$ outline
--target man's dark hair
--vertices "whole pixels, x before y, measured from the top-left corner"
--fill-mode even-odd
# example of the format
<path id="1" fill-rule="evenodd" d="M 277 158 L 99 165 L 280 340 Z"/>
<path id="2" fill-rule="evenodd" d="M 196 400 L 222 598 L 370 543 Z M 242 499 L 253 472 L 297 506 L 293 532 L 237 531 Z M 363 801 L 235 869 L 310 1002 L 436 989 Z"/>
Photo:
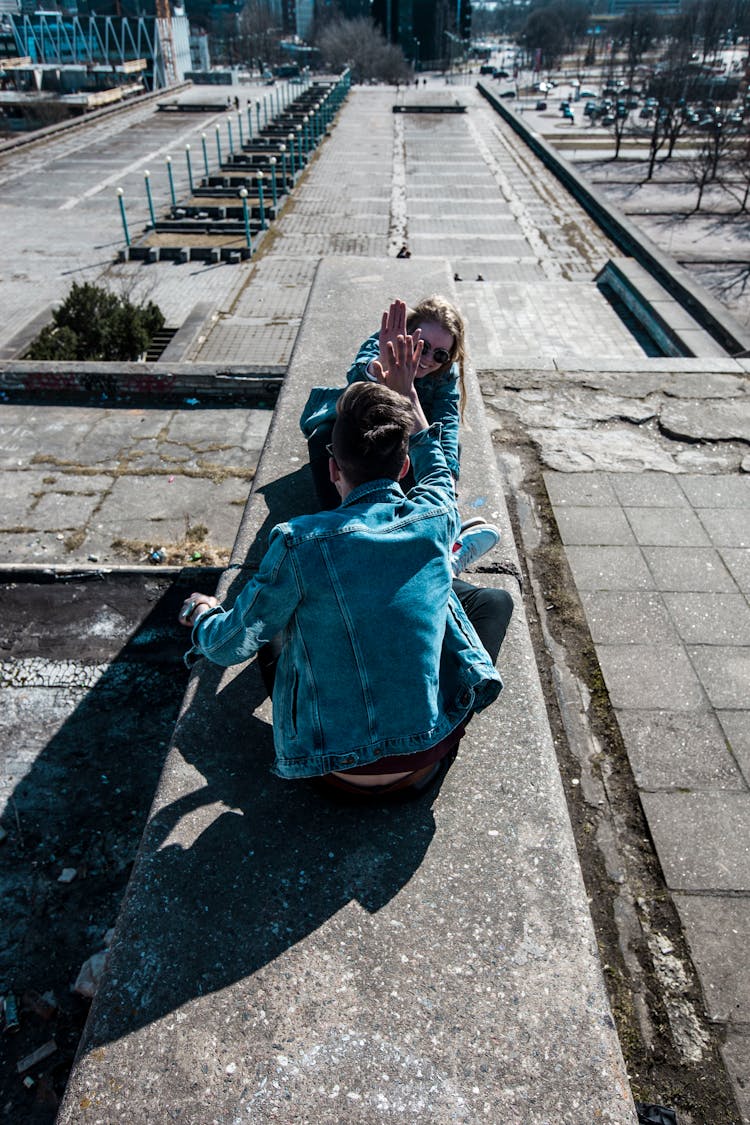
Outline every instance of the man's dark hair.
<path id="1" fill-rule="evenodd" d="M 380 384 L 369 382 L 357 382 L 348 387 L 338 401 L 332 441 L 335 461 L 353 488 L 368 481 L 383 478 L 398 480 L 408 451 L 408 442 L 414 419 L 412 407 L 404 397 Z"/>

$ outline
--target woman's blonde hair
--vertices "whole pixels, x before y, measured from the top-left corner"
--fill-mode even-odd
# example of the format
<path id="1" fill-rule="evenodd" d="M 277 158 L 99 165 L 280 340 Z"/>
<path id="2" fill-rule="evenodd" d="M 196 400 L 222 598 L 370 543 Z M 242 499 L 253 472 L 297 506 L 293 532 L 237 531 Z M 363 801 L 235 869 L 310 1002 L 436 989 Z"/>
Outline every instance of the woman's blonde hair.
<path id="1" fill-rule="evenodd" d="M 441 295 L 432 295 L 423 299 L 407 313 L 407 331 L 411 332 L 419 323 L 436 323 L 452 335 L 454 341 L 449 362 L 438 370 L 445 371 L 453 362 L 457 365 L 459 373 L 460 403 L 460 412 L 463 417 L 466 400 L 466 393 L 464 379 L 464 366 L 466 353 L 465 326 L 464 318 L 457 308 Z"/>

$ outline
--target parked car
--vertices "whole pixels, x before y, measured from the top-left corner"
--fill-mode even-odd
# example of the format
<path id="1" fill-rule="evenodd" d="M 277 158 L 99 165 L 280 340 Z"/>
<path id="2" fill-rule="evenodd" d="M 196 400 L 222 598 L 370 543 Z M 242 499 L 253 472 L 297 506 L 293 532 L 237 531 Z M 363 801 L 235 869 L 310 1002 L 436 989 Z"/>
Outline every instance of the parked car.
<path id="1" fill-rule="evenodd" d="M 601 118 L 601 124 L 605 126 L 610 126 L 614 125 L 616 119 L 614 115 L 610 114 L 607 114 Z"/>
<path id="2" fill-rule="evenodd" d="M 511 90 L 506 90 L 499 95 L 501 98 L 512 99 L 516 97 L 515 91 Z"/>
<path id="3" fill-rule="evenodd" d="M 597 94 L 593 90 L 587 89 L 582 89 L 580 92 L 580 98 L 588 98 L 592 99 L 597 97 Z"/>
<path id="4" fill-rule="evenodd" d="M 508 71 L 504 69 L 499 69 L 495 68 L 492 72 L 494 77 L 497 79 L 508 79 L 510 76 Z"/>
<path id="5" fill-rule="evenodd" d="M 595 101 L 588 101 L 585 105 L 582 113 L 586 116 L 592 117 L 596 115 L 598 111 L 598 107 Z"/>
<path id="6" fill-rule="evenodd" d="M 538 111 L 543 111 L 547 109 L 547 102 L 543 100 L 539 100 L 536 102 L 535 109 Z"/>

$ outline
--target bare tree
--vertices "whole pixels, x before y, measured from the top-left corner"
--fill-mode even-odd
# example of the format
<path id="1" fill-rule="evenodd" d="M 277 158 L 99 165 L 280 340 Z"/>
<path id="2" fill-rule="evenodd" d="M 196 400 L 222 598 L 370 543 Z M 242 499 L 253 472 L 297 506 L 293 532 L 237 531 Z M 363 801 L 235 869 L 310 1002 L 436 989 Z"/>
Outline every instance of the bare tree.
<path id="1" fill-rule="evenodd" d="M 744 129 L 740 134 L 738 125 L 734 124 L 726 113 L 717 112 L 713 114 L 711 122 L 707 123 L 700 148 L 688 162 L 688 170 L 698 190 L 694 211 L 700 210 L 705 190 L 709 184 L 719 181 L 719 173 L 720 167 L 733 150 L 738 135 L 746 139 Z M 747 201 L 747 190 L 744 194 L 745 206 Z"/>
<path id="2" fill-rule="evenodd" d="M 335 70 L 350 67 L 353 81 L 360 82 L 370 79 L 392 83 L 406 81 L 411 78 L 411 71 L 400 48 L 389 43 L 369 19 L 362 17 L 352 20 L 339 19 L 324 26 L 317 41 L 323 60 Z"/>
<path id="3" fill-rule="evenodd" d="M 282 58 L 279 43 L 282 33 L 282 29 L 277 22 L 272 3 L 268 0 L 247 0 L 239 18 L 237 41 L 237 48 L 243 60 L 251 67 L 256 67 L 262 71 L 265 65 L 276 63 Z"/>
<path id="4" fill-rule="evenodd" d="M 739 213 L 747 212 L 750 199 L 750 133 L 747 127 L 747 122 L 743 122 L 744 127 L 739 131 L 728 154 L 726 174 L 722 179 L 722 184 L 730 196 L 735 199 L 738 204 Z"/>

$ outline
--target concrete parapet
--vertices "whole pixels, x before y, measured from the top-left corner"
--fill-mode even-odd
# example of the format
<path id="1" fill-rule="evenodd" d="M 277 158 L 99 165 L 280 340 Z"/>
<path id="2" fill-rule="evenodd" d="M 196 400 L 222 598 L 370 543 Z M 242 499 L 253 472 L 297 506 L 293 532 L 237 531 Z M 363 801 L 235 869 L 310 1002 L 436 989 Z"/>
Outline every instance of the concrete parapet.
<path id="1" fill-rule="evenodd" d="M 307 1121 L 368 1125 L 375 1120 L 450 1122 L 635 1122 L 635 1113 L 607 999 L 529 635 L 512 570 L 517 562 L 476 380 L 472 373 L 463 436 L 462 510 L 497 521 L 505 532 L 502 560 L 485 566 L 480 582 L 509 586 L 518 609 L 500 659 L 507 686 L 498 703 L 475 719 L 438 794 L 403 806 L 354 808 L 323 797 L 306 782 L 284 782 L 268 774 L 273 751 L 270 713 L 254 663 L 225 671 L 201 661 L 193 673 L 121 913 L 105 976 L 91 1013 L 58 1120 L 61 1125 L 91 1121 Z M 270 526 L 314 504 L 298 418 L 312 384 L 341 385 L 351 355 L 394 295 L 409 299 L 454 288 L 445 262 L 334 257 L 321 261 L 221 593 L 229 599 L 264 551 Z"/>
<path id="2" fill-rule="evenodd" d="M 672 257 L 661 250 L 581 176 L 576 169 L 499 98 L 491 88 L 479 80 L 476 87 L 482 95 L 553 173 L 623 252 L 630 255 L 646 268 L 687 311 L 701 327 L 713 337 L 730 355 L 739 355 L 750 351 L 750 331 L 744 327 L 714 298 L 694 280 Z"/>
<path id="3" fill-rule="evenodd" d="M 726 356 L 726 351 L 710 334 L 705 331 L 647 270 L 632 258 L 610 259 L 594 278 L 600 289 L 611 290 L 626 306 L 658 346 L 663 355 L 677 357 Z"/>
<path id="4" fill-rule="evenodd" d="M 89 401 L 116 401 L 135 397 L 155 400 L 161 403 L 182 400 L 188 395 L 205 401 L 274 402 L 284 375 L 283 366 L 235 366 L 217 370 L 216 366 L 176 362 L 166 359 L 168 350 L 173 356 L 178 349 L 181 357 L 197 335 L 209 312 L 200 315 L 201 306 L 196 306 L 173 339 L 159 362 L 112 363 L 39 361 L 0 361 L 0 393 L 6 398 L 45 400 L 54 399 L 85 399 Z"/>

